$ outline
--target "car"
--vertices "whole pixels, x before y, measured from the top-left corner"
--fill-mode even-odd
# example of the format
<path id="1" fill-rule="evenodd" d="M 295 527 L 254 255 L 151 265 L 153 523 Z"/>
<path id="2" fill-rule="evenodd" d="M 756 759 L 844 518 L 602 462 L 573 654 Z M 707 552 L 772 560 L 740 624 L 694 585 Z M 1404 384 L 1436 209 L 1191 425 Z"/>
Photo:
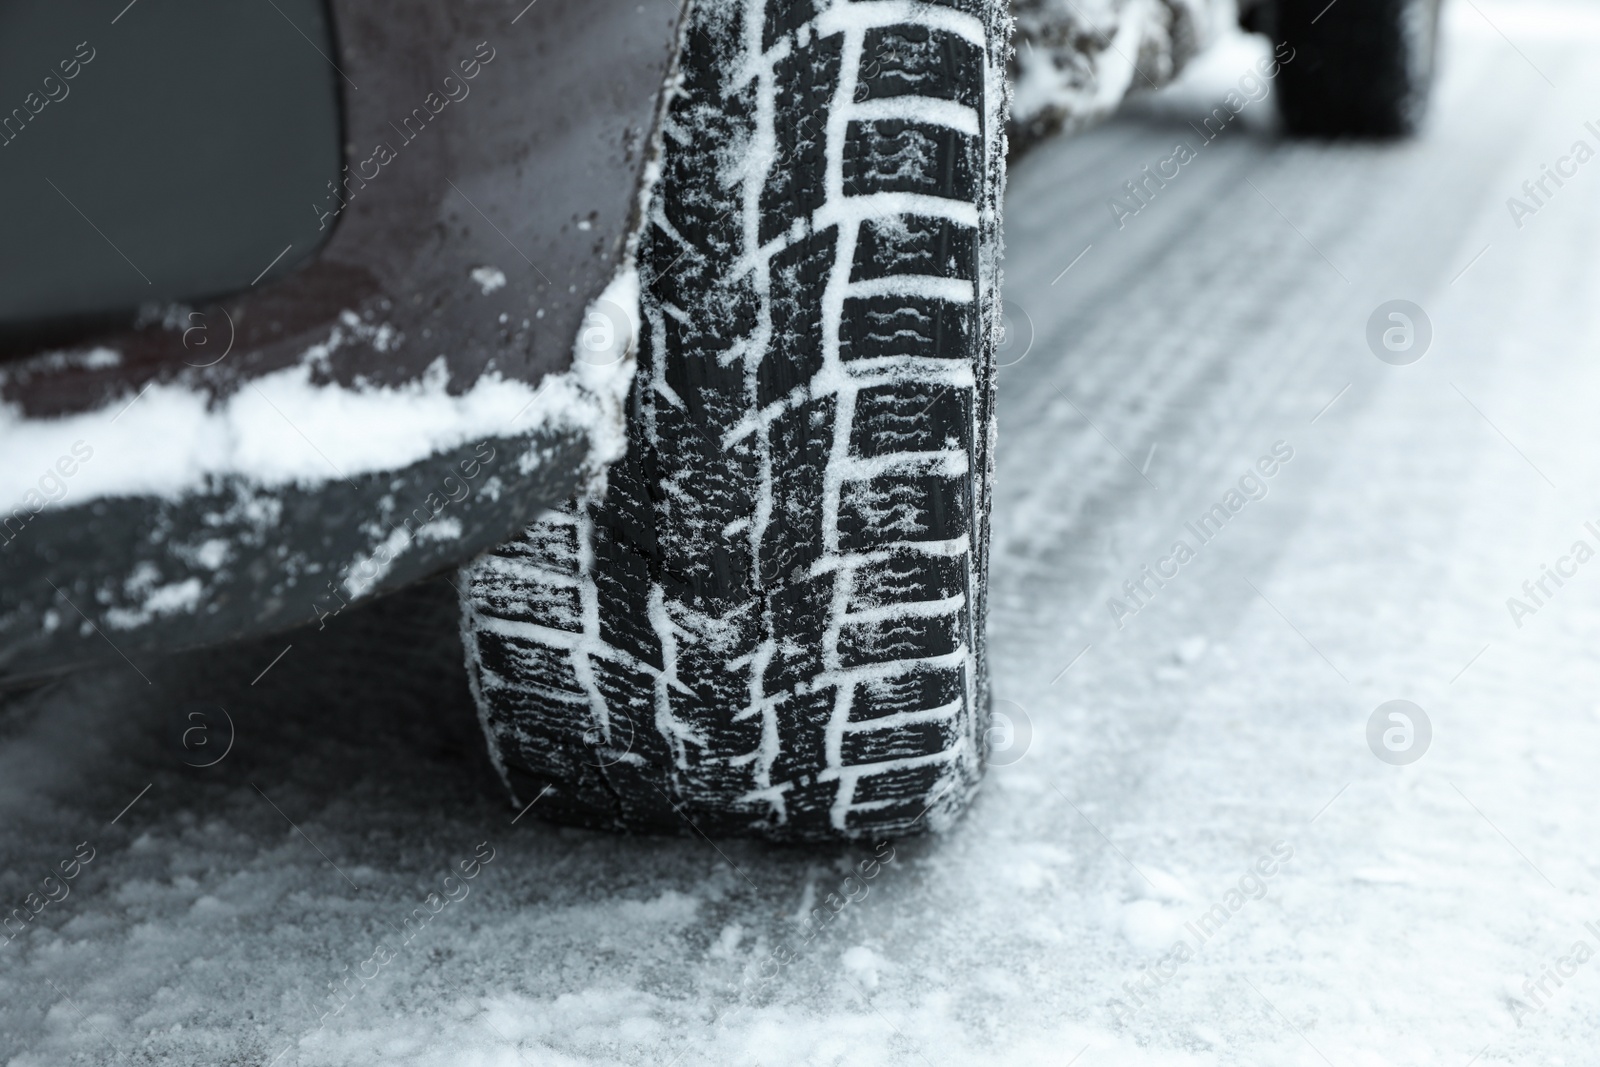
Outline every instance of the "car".
<path id="1" fill-rule="evenodd" d="M 458 586 L 467 669 L 493 760 L 517 806 L 540 800 L 541 817 L 593 827 L 809 842 L 948 827 L 979 788 L 990 728 L 984 629 L 1004 172 L 1010 150 L 1105 115 L 1125 94 L 1169 82 L 1234 13 L 1231 5 L 1187 0 L 798 0 L 508 4 L 278 0 L 266 5 L 26 0 L 0 11 L 0 167 L 10 235 L 0 254 L 0 440 L 11 503 L 0 516 L 0 684 L 19 687 L 79 666 L 328 624 L 346 608 L 443 572 Z M 1270 68 L 1291 133 L 1391 137 L 1417 129 L 1433 70 L 1434 0 L 1255 0 L 1240 17 L 1275 42 Z"/>

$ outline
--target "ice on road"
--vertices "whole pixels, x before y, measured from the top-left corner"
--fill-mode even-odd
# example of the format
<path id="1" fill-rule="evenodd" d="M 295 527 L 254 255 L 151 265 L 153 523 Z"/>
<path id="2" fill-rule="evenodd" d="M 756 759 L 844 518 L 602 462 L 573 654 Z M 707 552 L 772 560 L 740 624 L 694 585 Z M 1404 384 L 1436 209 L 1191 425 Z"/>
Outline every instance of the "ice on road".
<path id="1" fill-rule="evenodd" d="M 631 839 L 553 828 L 505 808 L 486 765 L 459 661 L 450 588 L 427 588 L 272 642 L 88 672 L 0 703 L 0 913 L 45 901 L 32 923 L 0 932 L 0 1062 L 25 1067 L 86 1063 L 526 1065 L 705 1064 L 1447 1065 L 1592 1063 L 1600 988 L 1600 702 L 1595 651 L 1600 630 L 1600 300 L 1600 134 L 1600 11 L 1477 1 L 1447 6 L 1444 70 L 1431 126 L 1419 141 L 1389 145 L 1293 144 L 1271 133 L 1270 101 L 1254 101 L 1202 148 L 1197 128 L 1262 51 L 1235 41 L 1178 85 L 1084 136 L 1047 143 L 1012 170 L 990 629 L 997 708 L 1012 725 L 974 809 L 943 837 L 807 851 L 701 839 Z M 1138 202 L 1125 191 L 1182 142 L 1195 154 Z M 1405 724 L 1373 712 L 1397 699 L 1422 710 Z M 1379 306 L 1409 300 L 1412 333 Z"/>

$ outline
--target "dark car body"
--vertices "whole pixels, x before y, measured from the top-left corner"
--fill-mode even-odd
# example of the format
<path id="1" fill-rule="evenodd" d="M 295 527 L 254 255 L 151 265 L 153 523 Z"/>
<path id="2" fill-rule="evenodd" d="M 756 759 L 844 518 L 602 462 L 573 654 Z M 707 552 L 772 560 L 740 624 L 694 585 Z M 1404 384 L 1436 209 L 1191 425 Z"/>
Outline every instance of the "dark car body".
<path id="1" fill-rule="evenodd" d="M 111 295 L 16 291 L 35 278 L 18 272 L 0 331 L 0 450 L 15 500 L 0 500 L 0 683 L 99 659 L 194 646 L 302 625 L 472 557 L 571 493 L 595 446 L 585 426 L 547 417 L 553 399 L 538 389 L 570 371 L 585 314 L 623 265 L 680 14 L 673 2 L 437 2 L 240 4 L 257 23 L 222 20 L 201 0 L 73 4 L 74 25 L 28 0 L 0 18 L 33 11 L 38 71 L 0 82 L 22 108 L 0 146 L 0 175 L 34 199 L 1 206 L 13 233 L 28 231 L 34 210 L 58 212 L 60 240 L 86 241 L 74 256 L 101 256 Z M 224 263 L 206 275 L 155 284 L 161 227 L 140 228 L 141 205 L 115 202 L 117 166 L 194 191 L 161 209 L 206 222 L 220 199 L 203 195 L 231 172 L 273 170 L 229 118 L 228 56 L 247 55 L 269 33 L 298 49 L 337 107 L 337 141 L 315 187 L 285 157 L 282 181 L 297 181 L 304 212 L 271 244 L 247 197 L 231 209 L 261 232 L 256 263 L 291 243 L 255 280 Z M 98 160 L 75 121 L 118 131 L 118 151 Z M 149 96 L 162 70 L 202 69 L 165 98 Z M 96 165 L 113 170 L 98 196 L 78 179 Z M 81 38 L 94 57 L 62 87 Z M 374 460 L 362 450 L 392 438 L 403 445 Z M 284 458 L 314 452 L 328 461 L 322 471 Z M 25 85 L 42 71 L 49 102 Z"/>

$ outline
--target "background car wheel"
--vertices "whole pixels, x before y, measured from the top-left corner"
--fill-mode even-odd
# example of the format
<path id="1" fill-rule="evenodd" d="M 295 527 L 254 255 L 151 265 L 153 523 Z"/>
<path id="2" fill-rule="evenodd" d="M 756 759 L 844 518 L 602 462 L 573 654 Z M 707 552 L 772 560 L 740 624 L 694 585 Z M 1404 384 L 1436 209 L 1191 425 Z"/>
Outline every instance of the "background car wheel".
<path id="1" fill-rule="evenodd" d="M 1396 137 L 1415 133 L 1423 119 L 1434 74 L 1439 0 L 1337 0 L 1329 6 L 1309 0 L 1279 0 L 1273 12 L 1273 36 L 1293 49 L 1293 60 L 1284 64 L 1277 80 L 1280 113 L 1289 132 L 1312 136 Z"/>
<path id="2" fill-rule="evenodd" d="M 605 495 L 580 498 L 465 570 L 463 627 L 470 670 L 491 745 L 515 797 L 546 818 L 616 829 L 807 840 L 903 833 L 948 825 L 977 789 L 989 702 L 983 643 L 992 442 L 1007 8 L 997 0 L 890 5 L 812 0 L 705 0 L 690 5 L 661 137 L 660 169 L 639 240 L 641 333 L 626 458 L 610 469 Z"/>

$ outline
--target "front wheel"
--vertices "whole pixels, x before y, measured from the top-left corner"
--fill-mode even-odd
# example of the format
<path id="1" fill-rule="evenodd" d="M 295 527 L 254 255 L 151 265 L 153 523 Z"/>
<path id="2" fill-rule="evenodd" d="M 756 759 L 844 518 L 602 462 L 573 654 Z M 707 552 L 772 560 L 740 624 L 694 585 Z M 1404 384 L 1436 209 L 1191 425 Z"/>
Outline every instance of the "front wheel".
<path id="1" fill-rule="evenodd" d="M 659 135 L 659 169 L 637 244 L 641 325 L 625 457 L 608 471 L 606 491 L 581 497 L 464 570 L 464 630 L 469 668 L 491 745 L 517 802 L 548 819 L 622 830 L 812 840 L 898 834 L 945 826 L 967 805 L 979 781 L 988 708 L 984 621 L 992 440 L 1007 11 L 1003 0 L 888 3 L 812 0 L 692 0 Z"/>
<path id="2" fill-rule="evenodd" d="M 1293 49 L 1293 59 L 1284 63 L 1277 79 L 1280 112 L 1288 131 L 1299 135 L 1383 138 L 1415 134 L 1425 113 L 1434 75 L 1440 0 L 1333 0 L 1272 0 L 1268 28 L 1280 43 Z"/>

